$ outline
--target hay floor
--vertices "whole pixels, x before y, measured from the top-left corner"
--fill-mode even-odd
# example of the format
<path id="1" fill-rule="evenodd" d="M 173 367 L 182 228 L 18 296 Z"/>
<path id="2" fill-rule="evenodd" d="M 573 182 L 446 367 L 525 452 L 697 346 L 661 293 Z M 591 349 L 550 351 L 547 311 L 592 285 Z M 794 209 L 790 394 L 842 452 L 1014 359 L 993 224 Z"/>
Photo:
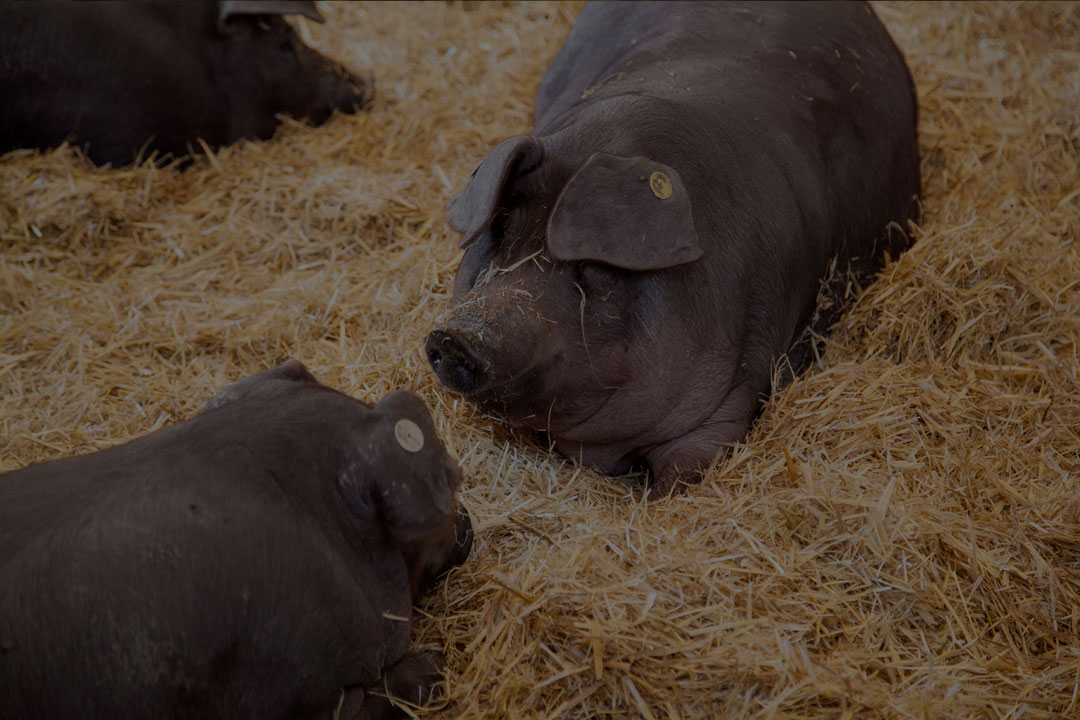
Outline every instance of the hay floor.
<path id="1" fill-rule="evenodd" d="M 421 392 L 467 476 L 462 495 L 479 529 L 472 559 L 419 608 L 418 641 L 445 646 L 450 669 L 445 700 L 423 717 L 557 718 L 1080 717 L 1080 126 L 1080 8 L 1074 4 L 880 4 L 879 13 L 908 57 L 920 94 L 925 213 L 916 247 L 890 266 L 834 330 L 824 359 L 770 403 L 747 442 L 695 492 L 646 506 L 639 481 L 624 482 L 577 469 L 528 437 L 514 435 L 438 386 L 422 355 L 422 338 L 446 309 L 459 252 L 442 216 L 444 204 L 495 142 L 530 129 L 531 98 L 579 7 L 563 3 L 322 4 L 330 22 L 302 27 L 316 47 L 376 75 L 378 97 L 372 111 L 313 129 L 289 122 L 271 142 L 241 143 L 180 173 L 165 168 L 95 169 L 71 150 L 12 153 L 0 164 L 0 469 L 112 445 L 191 416 L 223 384 L 292 356 L 327 383 L 369 400 L 401 387 Z"/>

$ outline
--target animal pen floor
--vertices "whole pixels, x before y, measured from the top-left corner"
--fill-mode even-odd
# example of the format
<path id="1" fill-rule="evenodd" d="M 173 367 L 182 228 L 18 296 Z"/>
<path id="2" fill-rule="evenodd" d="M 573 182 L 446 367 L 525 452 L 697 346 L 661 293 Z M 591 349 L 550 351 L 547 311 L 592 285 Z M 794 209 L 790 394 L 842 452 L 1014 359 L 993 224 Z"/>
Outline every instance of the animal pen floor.
<path id="1" fill-rule="evenodd" d="M 421 393 L 466 475 L 461 496 L 479 530 L 472 558 L 419 607 L 416 641 L 445 648 L 450 666 L 444 699 L 422 717 L 557 718 L 1080 717 L 1080 113 L 1080 8 L 1075 4 L 883 4 L 876 7 L 912 67 L 920 97 L 924 214 L 915 248 L 890 265 L 834 329 L 821 360 L 769 403 L 747 440 L 693 492 L 646 505 L 640 478 L 614 479 L 574 467 L 533 438 L 514 434 L 438 386 L 422 354 L 422 338 L 449 305 L 450 285 L 460 252 L 443 216 L 445 203 L 498 140 L 529 131 L 531 104 L 540 78 L 571 24 L 579 6 L 555 3 L 322 4 L 328 23 L 300 25 L 315 47 L 376 77 L 378 98 L 369 113 L 337 117 L 318 130 L 288 121 L 271 142 L 241 142 L 180 172 L 167 168 L 96 169 L 71 150 L 11 153 L 0 164 L 0 470 L 107 447 L 192 416 L 223 384 L 291 357 L 302 360 L 323 382 L 369 400 L 401 387 Z"/>

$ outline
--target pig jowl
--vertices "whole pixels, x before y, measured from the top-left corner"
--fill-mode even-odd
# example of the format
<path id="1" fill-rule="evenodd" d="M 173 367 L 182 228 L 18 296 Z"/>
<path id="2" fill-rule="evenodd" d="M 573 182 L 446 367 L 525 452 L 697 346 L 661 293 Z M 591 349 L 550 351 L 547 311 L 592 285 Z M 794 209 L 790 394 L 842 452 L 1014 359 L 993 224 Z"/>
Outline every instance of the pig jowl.
<path id="1" fill-rule="evenodd" d="M 651 470 L 650 497 L 699 480 L 703 471 L 745 436 L 769 393 L 778 362 L 797 372 L 807 365 L 806 328 L 823 331 L 850 299 L 847 289 L 867 284 L 888 258 L 896 258 L 912 241 L 905 230 L 918 211 L 917 103 L 908 66 L 867 4 L 596 3 L 587 6 L 540 84 L 533 134 L 504 140 L 480 164 L 446 213 L 465 251 L 455 279 L 452 311 L 426 339 L 427 356 L 442 383 L 513 426 L 548 433 L 562 454 L 617 475 L 643 460 Z M 834 267 L 830 312 L 816 314 L 817 298 Z"/>

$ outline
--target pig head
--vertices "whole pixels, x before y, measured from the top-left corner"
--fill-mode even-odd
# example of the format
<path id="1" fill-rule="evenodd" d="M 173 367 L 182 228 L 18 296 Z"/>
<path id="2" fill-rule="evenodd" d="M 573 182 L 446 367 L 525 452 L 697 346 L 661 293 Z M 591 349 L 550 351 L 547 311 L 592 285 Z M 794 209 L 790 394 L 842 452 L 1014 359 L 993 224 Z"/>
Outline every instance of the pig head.
<path id="1" fill-rule="evenodd" d="M 810 325 L 820 332 L 836 314 L 815 318 L 816 299 L 832 265 L 840 267 L 835 289 L 868 282 L 884 262 L 908 247 L 907 222 L 916 217 L 919 186 L 915 93 L 905 61 L 868 5 L 860 3 L 595 3 L 587 5 L 540 85 L 532 135 L 507 139 L 482 161 L 446 213 L 465 250 L 455 280 L 451 315 L 426 340 L 426 353 L 441 382 L 514 426 L 549 433 L 561 453 L 616 475 L 643 459 L 652 471 L 650 496 L 665 495 L 678 483 L 695 482 L 706 467 L 746 434 L 769 391 L 778 361 L 797 371 L 807 364 L 805 333 Z M 834 314 L 847 300 L 842 291 L 833 298 Z"/>
<path id="2" fill-rule="evenodd" d="M 0 60 L 5 67 L 0 86 L 0 153 L 18 147 L 51 147 L 68 138 L 84 149 L 94 163 L 128 164 L 139 155 L 153 151 L 178 157 L 200 150 L 199 138 L 213 149 L 242 138 L 267 139 L 275 132 L 278 112 L 322 124 L 335 109 L 350 113 L 370 103 L 372 85 L 304 44 L 282 16 L 296 13 L 321 21 L 313 2 L 203 2 L 145 2 L 0 3 Z"/>
<path id="3" fill-rule="evenodd" d="M 0 716 L 14 718 L 97 717 L 331 717 L 340 704 L 340 718 L 398 716 L 386 694 L 421 702 L 441 675 L 440 655 L 408 650 L 412 602 L 446 569 L 465 560 L 471 544 L 471 521 L 454 501 L 461 473 L 440 442 L 423 401 L 409 392 L 395 392 L 371 407 L 318 383 L 299 363 L 292 362 L 226 387 L 196 418 L 108 450 L 39 464 L 0 476 Z"/>

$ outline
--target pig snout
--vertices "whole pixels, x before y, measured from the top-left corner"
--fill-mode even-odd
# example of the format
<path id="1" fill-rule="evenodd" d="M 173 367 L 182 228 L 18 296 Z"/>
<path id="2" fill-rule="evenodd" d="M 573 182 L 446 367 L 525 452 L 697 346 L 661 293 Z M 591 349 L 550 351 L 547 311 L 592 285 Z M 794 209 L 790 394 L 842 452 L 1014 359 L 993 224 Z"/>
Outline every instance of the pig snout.
<path id="1" fill-rule="evenodd" d="M 468 326 L 451 324 L 431 331 L 425 340 L 425 350 L 430 364 L 442 383 L 450 389 L 467 394 L 482 388 L 487 384 L 489 365 L 479 354 L 480 340 L 480 333 Z"/>
<path id="2" fill-rule="evenodd" d="M 355 73 L 340 65 L 336 65 L 332 72 L 328 72 L 325 76 L 328 88 L 323 93 L 324 97 L 329 97 L 332 108 L 338 108 L 347 113 L 355 112 L 367 106 L 374 98 L 374 81 L 372 73 L 368 72 L 360 73 Z"/>
<path id="3" fill-rule="evenodd" d="M 412 597 L 417 598 L 430 589 L 435 582 L 453 568 L 463 564 L 470 554 L 473 541 L 472 523 L 469 514 L 459 503 L 453 519 L 448 517 L 445 525 L 429 535 L 402 543 L 401 548 L 409 574 Z"/>
<path id="4" fill-rule="evenodd" d="M 319 77 L 314 108 L 307 115 L 313 125 L 320 125 L 326 122 L 336 109 L 346 113 L 355 113 L 370 104 L 374 97 L 374 82 L 371 73 L 357 74 L 338 64 L 327 62 Z"/>

